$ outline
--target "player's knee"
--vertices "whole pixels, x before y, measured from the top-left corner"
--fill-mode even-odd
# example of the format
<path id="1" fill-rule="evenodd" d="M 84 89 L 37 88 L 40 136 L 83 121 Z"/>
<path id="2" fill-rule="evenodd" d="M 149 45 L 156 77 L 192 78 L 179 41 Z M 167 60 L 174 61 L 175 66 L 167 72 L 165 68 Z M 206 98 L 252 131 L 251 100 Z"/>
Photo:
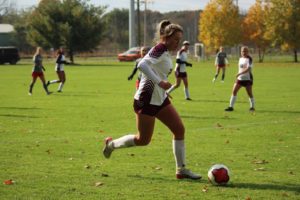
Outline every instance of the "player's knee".
<path id="1" fill-rule="evenodd" d="M 149 144 L 150 144 L 151 140 L 151 138 L 138 138 L 140 137 L 136 138 L 135 143 L 137 146 L 145 146 Z"/>

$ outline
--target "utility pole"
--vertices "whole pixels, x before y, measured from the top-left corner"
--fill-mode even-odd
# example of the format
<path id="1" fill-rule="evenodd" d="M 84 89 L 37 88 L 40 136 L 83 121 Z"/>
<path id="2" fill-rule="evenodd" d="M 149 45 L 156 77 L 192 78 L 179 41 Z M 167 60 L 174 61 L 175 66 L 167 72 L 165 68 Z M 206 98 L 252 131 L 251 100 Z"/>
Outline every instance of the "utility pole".
<path id="1" fill-rule="evenodd" d="M 141 32 L 140 28 L 141 30 L 140 17 L 140 0 L 137 0 L 137 18 L 138 32 L 137 30 L 138 34 L 138 42 L 137 40 L 138 46 L 141 46 Z"/>
<path id="2" fill-rule="evenodd" d="M 136 46 L 136 40 L 135 27 L 134 29 L 135 25 L 135 13 L 134 4 L 134 0 L 130 0 L 129 18 L 129 48 L 131 48 L 135 46 Z"/>
<path id="3" fill-rule="evenodd" d="M 145 0 L 144 3 L 145 7 L 144 8 L 144 44 L 142 45 L 146 46 L 147 42 L 147 0 Z"/>

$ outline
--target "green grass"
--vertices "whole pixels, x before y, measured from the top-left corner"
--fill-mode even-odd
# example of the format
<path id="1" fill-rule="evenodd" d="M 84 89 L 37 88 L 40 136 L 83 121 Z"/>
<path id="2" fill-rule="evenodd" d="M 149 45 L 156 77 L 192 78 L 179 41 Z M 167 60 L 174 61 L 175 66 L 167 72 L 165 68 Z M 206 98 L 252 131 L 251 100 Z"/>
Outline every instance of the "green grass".
<path id="1" fill-rule="evenodd" d="M 66 66 L 67 81 L 63 93 L 55 93 L 57 85 L 50 85 L 50 90 L 55 92 L 49 96 L 46 95 L 39 80 L 35 85 L 32 96 L 26 95 L 31 78 L 31 61 L 23 61 L 17 66 L 0 65 L 0 182 L 11 178 L 16 183 L 12 185 L 0 184 L 0 199 L 148 199 L 243 199 L 300 199 L 299 153 L 300 149 L 300 64 L 288 63 L 255 63 L 254 74 L 254 92 L 257 110 L 254 115 L 248 112 L 249 104 L 246 93 L 243 89 L 239 92 L 234 112 L 228 114 L 223 111 L 228 104 L 235 75 L 237 71 L 236 63 L 232 62 L 227 71 L 225 83 L 211 83 L 215 71 L 212 62 L 194 62 L 193 68 L 188 68 L 190 91 L 193 102 L 184 101 L 183 86 L 174 91 L 172 101 L 183 119 L 186 129 L 187 167 L 205 176 L 201 181 L 175 180 L 175 166 L 171 144 L 172 137 L 168 129 L 157 121 L 152 142 L 149 146 L 117 150 L 108 161 L 101 154 L 103 139 L 108 136 L 117 137 L 130 133 L 135 133 L 135 117 L 132 107 L 133 95 L 135 91 L 134 81 L 127 81 L 127 77 L 132 71 L 133 63 L 121 63 L 108 60 L 87 59 L 78 61 L 82 65 Z M 206 177 L 208 169 L 215 163 L 224 163 L 231 171 L 231 180 L 227 187 L 216 187 L 209 184 Z M 45 74 L 47 79 L 56 79 L 53 60 L 48 60 L 45 65 L 47 69 Z M 104 184 L 96 187 L 97 181 Z M 169 79 L 174 82 L 173 74 Z M 256 164 L 264 160 L 263 164 Z"/>

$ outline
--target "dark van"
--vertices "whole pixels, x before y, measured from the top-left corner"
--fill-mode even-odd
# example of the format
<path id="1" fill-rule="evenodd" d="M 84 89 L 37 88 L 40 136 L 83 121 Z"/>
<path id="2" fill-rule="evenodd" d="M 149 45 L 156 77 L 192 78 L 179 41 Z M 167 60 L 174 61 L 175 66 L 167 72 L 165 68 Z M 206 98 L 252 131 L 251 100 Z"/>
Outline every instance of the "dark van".
<path id="1" fill-rule="evenodd" d="M 20 59 L 19 53 L 17 48 L 15 47 L 0 47 L 0 64 L 9 63 L 13 65 L 15 65 Z"/>

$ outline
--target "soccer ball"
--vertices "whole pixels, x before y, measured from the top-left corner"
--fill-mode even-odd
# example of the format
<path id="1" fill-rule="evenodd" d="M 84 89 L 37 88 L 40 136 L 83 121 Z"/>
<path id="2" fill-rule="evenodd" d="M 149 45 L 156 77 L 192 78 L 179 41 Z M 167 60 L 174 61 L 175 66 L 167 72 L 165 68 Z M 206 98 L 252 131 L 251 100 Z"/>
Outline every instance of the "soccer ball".
<path id="1" fill-rule="evenodd" d="M 225 165 L 221 164 L 215 164 L 209 169 L 208 174 L 208 180 L 214 185 L 226 185 L 229 181 L 230 177 L 229 172 L 229 170 Z"/>

